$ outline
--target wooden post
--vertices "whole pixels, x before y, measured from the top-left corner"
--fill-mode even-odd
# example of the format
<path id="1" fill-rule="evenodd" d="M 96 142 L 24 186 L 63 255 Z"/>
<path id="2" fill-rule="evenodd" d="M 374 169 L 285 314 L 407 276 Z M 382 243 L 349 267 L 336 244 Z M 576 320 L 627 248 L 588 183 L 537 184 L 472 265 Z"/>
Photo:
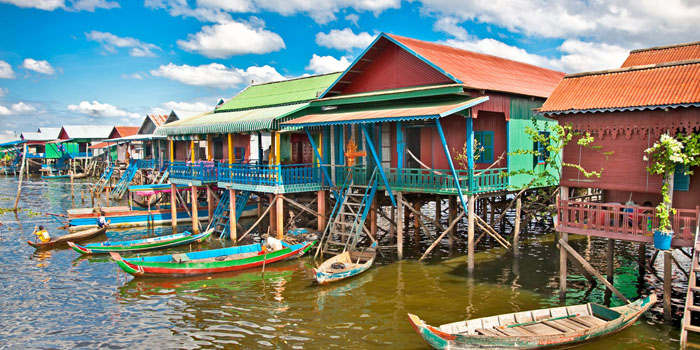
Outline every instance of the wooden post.
<path id="1" fill-rule="evenodd" d="M 191 201 L 192 213 L 191 211 L 192 219 L 192 225 L 193 231 L 196 235 L 200 232 L 199 228 L 198 207 L 198 198 L 197 194 L 198 190 L 197 186 L 192 185 L 191 190 Z"/>
<path id="2" fill-rule="evenodd" d="M 414 213 L 414 244 L 418 245 L 420 241 L 420 216 Z M 421 202 L 417 200 L 413 203 L 413 207 L 415 211 L 420 212 L 421 206 Z"/>
<path id="3" fill-rule="evenodd" d="M 212 142 L 212 136 L 211 134 L 207 134 L 206 139 L 206 157 L 207 161 L 211 161 L 213 159 Z"/>
<path id="4" fill-rule="evenodd" d="M 320 215 L 317 216 L 317 229 L 322 232 L 324 231 L 327 223 L 325 218 L 326 214 L 326 192 L 328 191 L 322 190 L 317 191 L 317 211 Z"/>
<path id="5" fill-rule="evenodd" d="M 170 203 L 171 207 L 171 217 L 172 215 L 171 221 L 173 234 L 177 233 L 177 204 L 176 200 L 177 192 L 177 185 L 173 183 L 171 183 Z"/>
<path id="6" fill-rule="evenodd" d="M 437 197 L 436 195 L 435 208 L 436 209 L 435 220 L 439 223 L 441 219 L 442 205 L 441 199 L 439 195 Z"/>
<path id="7" fill-rule="evenodd" d="M 646 245 L 645 243 L 641 243 L 639 244 L 638 253 L 638 262 L 639 266 L 638 281 L 638 288 L 642 288 L 644 284 L 645 279 L 644 278 L 646 271 Z"/>
<path id="8" fill-rule="evenodd" d="M 612 239 L 608 239 L 607 246 L 607 268 L 606 272 L 607 276 L 607 280 L 612 284 L 614 280 L 614 240 Z"/>
<path id="9" fill-rule="evenodd" d="M 671 306 L 672 280 L 672 262 L 671 251 L 664 251 L 664 266 L 663 289 L 663 298 L 664 320 L 666 323 L 670 323 L 672 319 Z"/>
<path id="10" fill-rule="evenodd" d="M 190 145 L 191 157 L 191 161 L 193 164 L 196 160 L 195 153 L 195 141 L 193 140 L 191 140 Z"/>
<path id="11" fill-rule="evenodd" d="M 213 218 L 214 210 L 215 212 L 214 197 L 213 191 L 210 184 L 206 186 L 207 194 L 207 205 L 209 222 L 212 222 Z"/>
<path id="12" fill-rule="evenodd" d="M 520 224 L 521 208 L 522 206 L 521 199 L 519 196 L 516 200 L 516 207 L 515 220 L 513 232 L 513 253 L 515 257 L 519 256 L 519 244 Z"/>
<path id="13" fill-rule="evenodd" d="M 370 208 L 370 233 L 372 237 L 376 238 L 377 236 L 378 225 L 377 222 L 377 212 L 378 208 L 377 199 L 378 198 L 374 197 Z"/>
<path id="14" fill-rule="evenodd" d="M 401 260 L 403 259 L 403 241 L 404 219 L 404 211 L 402 202 L 403 200 L 403 192 L 397 192 L 397 216 L 396 220 L 397 228 L 397 249 L 398 259 Z"/>
<path id="15" fill-rule="evenodd" d="M 271 208 L 269 212 L 269 220 L 270 232 L 276 233 L 277 231 L 277 224 L 276 215 L 277 217 L 276 203 L 275 203 L 277 198 L 276 195 L 272 194 L 270 195 L 269 204 L 270 208 Z M 258 231 L 261 232 L 262 234 L 262 231 Z"/>
<path id="16" fill-rule="evenodd" d="M 451 224 L 453 222 L 456 215 L 456 197 L 454 196 L 449 196 L 448 199 L 448 220 Z M 448 244 L 450 248 L 452 248 L 454 244 L 455 240 L 455 231 L 454 227 L 449 230 L 448 235 Z"/>
<path id="17" fill-rule="evenodd" d="M 563 245 L 560 245 L 560 256 L 559 263 L 560 269 L 559 273 L 560 289 L 560 301 L 564 300 L 566 299 L 567 283 L 567 251 Z M 563 233 L 564 232 L 560 233 L 560 237 L 561 236 L 560 240 L 568 244 L 568 233 Z"/>
<path id="18" fill-rule="evenodd" d="M 257 203 L 257 215 L 258 217 L 262 217 L 263 216 L 262 201 L 262 197 L 260 196 L 258 196 Z M 261 232 L 261 222 L 260 220 L 257 226 L 258 232 Z"/>
<path id="19" fill-rule="evenodd" d="M 14 211 L 17 211 L 18 207 L 18 204 L 21 193 L 21 188 L 23 176 L 23 170 L 25 166 L 26 162 L 27 145 L 25 142 L 23 149 L 23 156 L 22 154 L 23 159 L 21 164 L 20 175 L 18 183 L 18 188 L 16 197 L 14 205 Z M 72 182 L 72 177 L 71 180 Z"/>
<path id="20" fill-rule="evenodd" d="M 284 236 L 284 203 L 283 196 L 279 195 L 276 205 L 277 209 L 277 218 L 276 216 L 277 222 L 277 239 L 282 240 Z"/>
<path id="21" fill-rule="evenodd" d="M 171 164 L 173 162 L 174 162 L 175 155 L 174 144 L 174 140 L 171 139 L 169 143 L 170 144 L 169 151 L 169 156 Z"/>
<path id="22" fill-rule="evenodd" d="M 474 272 L 475 258 L 474 256 L 475 252 L 474 242 L 475 230 L 475 212 L 474 214 L 475 196 L 473 195 L 469 195 L 468 202 L 468 265 L 468 272 Z"/>
<path id="23" fill-rule="evenodd" d="M 229 206 L 229 227 L 230 237 L 232 241 L 237 241 L 237 234 L 236 205 L 237 207 L 236 198 L 236 191 L 233 189 L 229 189 L 229 197 L 230 201 Z"/>
<path id="24" fill-rule="evenodd" d="M 391 238 L 393 239 L 396 235 L 396 214 L 394 206 L 390 207 L 390 220 L 391 222 L 389 228 L 389 233 Z"/>

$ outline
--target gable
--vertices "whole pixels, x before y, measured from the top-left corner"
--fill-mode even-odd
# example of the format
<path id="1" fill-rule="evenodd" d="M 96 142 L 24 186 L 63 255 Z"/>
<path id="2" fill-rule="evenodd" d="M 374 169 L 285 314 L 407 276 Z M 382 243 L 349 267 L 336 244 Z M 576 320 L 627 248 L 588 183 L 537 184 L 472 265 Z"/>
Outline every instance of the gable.
<path id="1" fill-rule="evenodd" d="M 115 127 L 114 127 L 108 137 L 108 139 L 112 139 L 121 137 L 121 136 L 118 129 Z"/>
<path id="2" fill-rule="evenodd" d="M 451 79 L 419 58 L 384 37 L 380 36 L 344 73 L 329 89 L 325 96 L 329 97 L 341 95 L 392 89 L 451 83 L 456 82 Z"/>
<path id="3" fill-rule="evenodd" d="M 59 135 L 58 139 L 62 140 L 69 139 L 67 132 L 64 128 L 62 128 L 59 134 Z"/>
<path id="4" fill-rule="evenodd" d="M 151 134 L 153 133 L 155 129 L 155 125 L 151 119 L 150 117 L 147 117 L 140 128 L 138 133 L 141 134 Z"/>

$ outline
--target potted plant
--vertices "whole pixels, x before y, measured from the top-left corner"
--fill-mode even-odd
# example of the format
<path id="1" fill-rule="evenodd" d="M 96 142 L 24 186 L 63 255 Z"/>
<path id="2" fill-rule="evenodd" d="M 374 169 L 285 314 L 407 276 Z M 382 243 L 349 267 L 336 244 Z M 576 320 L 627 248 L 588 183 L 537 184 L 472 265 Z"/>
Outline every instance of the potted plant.
<path id="1" fill-rule="evenodd" d="M 672 207 L 673 186 L 674 174 L 678 165 L 682 168 L 685 174 L 691 174 L 690 167 L 696 166 L 700 158 L 697 153 L 697 145 L 698 135 L 693 135 L 687 136 L 680 134 L 675 138 L 667 134 L 662 134 L 659 140 L 651 147 L 645 150 L 644 161 L 651 159 L 651 166 L 646 169 L 651 174 L 659 174 L 663 176 L 663 183 L 661 191 L 662 195 L 662 202 L 655 208 L 656 216 L 659 221 L 659 225 L 654 231 L 654 247 L 661 250 L 669 250 L 674 233 L 672 227 L 670 218 L 676 211 Z M 683 146 L 687 145 L 691 147 Z"/>

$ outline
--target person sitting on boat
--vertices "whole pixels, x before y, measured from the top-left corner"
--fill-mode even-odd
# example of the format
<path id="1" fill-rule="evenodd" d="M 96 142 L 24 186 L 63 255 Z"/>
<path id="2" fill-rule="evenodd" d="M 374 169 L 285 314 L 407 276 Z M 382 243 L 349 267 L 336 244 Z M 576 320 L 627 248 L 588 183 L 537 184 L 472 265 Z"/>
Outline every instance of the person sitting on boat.
<path id="1" fill-rule="evenodd" d="M 98 228 L 102 228 L 109 225 L 111 222 L 111 220 L 106 220 L 104 210 L 103 212 L 101 209 L 100 214 L 97 220 L 97 224 Z"/>
<path id="2" fill-rule="evenodd" d="M 38 226 L 35 226 L 33 233 L 34 234 L 36 235 L 41 242 L 47 242 L 51 240 L 50 236 L 48 232 L 42 225 Z"/>

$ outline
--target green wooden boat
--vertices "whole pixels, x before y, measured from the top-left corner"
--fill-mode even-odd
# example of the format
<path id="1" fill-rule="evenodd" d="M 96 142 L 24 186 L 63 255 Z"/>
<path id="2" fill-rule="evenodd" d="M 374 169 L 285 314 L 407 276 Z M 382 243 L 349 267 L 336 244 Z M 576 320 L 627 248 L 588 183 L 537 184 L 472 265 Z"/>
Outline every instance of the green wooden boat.
<path id="1" fill-rule="evenodd" d="M 594 303 L 513 313 L 450 323 L 435 327 L 429 325 L 413 314 L 407 315 L 416 330 L 433 348 L 440 349 L 534 349 L 553 347 L 568 347 L 620 331 L 631 325 L 657 301 L 656 294 L 619 307 L 609 308 Z"/>
<path id="2" fill-rule="evenodd" d="M 124 252 L 150 250 L 170 247 L 198 242 L 202 242 L 208 239 L 214 230 L 213 229 L 197 234 L 193 234 L 188 231 L 170 235 L 136 240 L 94 243 L 84 245 L 80 245 L 69 241 L 68 244 L 72 249 L 81 254 L 95 254 L 115 252 Z"/>

